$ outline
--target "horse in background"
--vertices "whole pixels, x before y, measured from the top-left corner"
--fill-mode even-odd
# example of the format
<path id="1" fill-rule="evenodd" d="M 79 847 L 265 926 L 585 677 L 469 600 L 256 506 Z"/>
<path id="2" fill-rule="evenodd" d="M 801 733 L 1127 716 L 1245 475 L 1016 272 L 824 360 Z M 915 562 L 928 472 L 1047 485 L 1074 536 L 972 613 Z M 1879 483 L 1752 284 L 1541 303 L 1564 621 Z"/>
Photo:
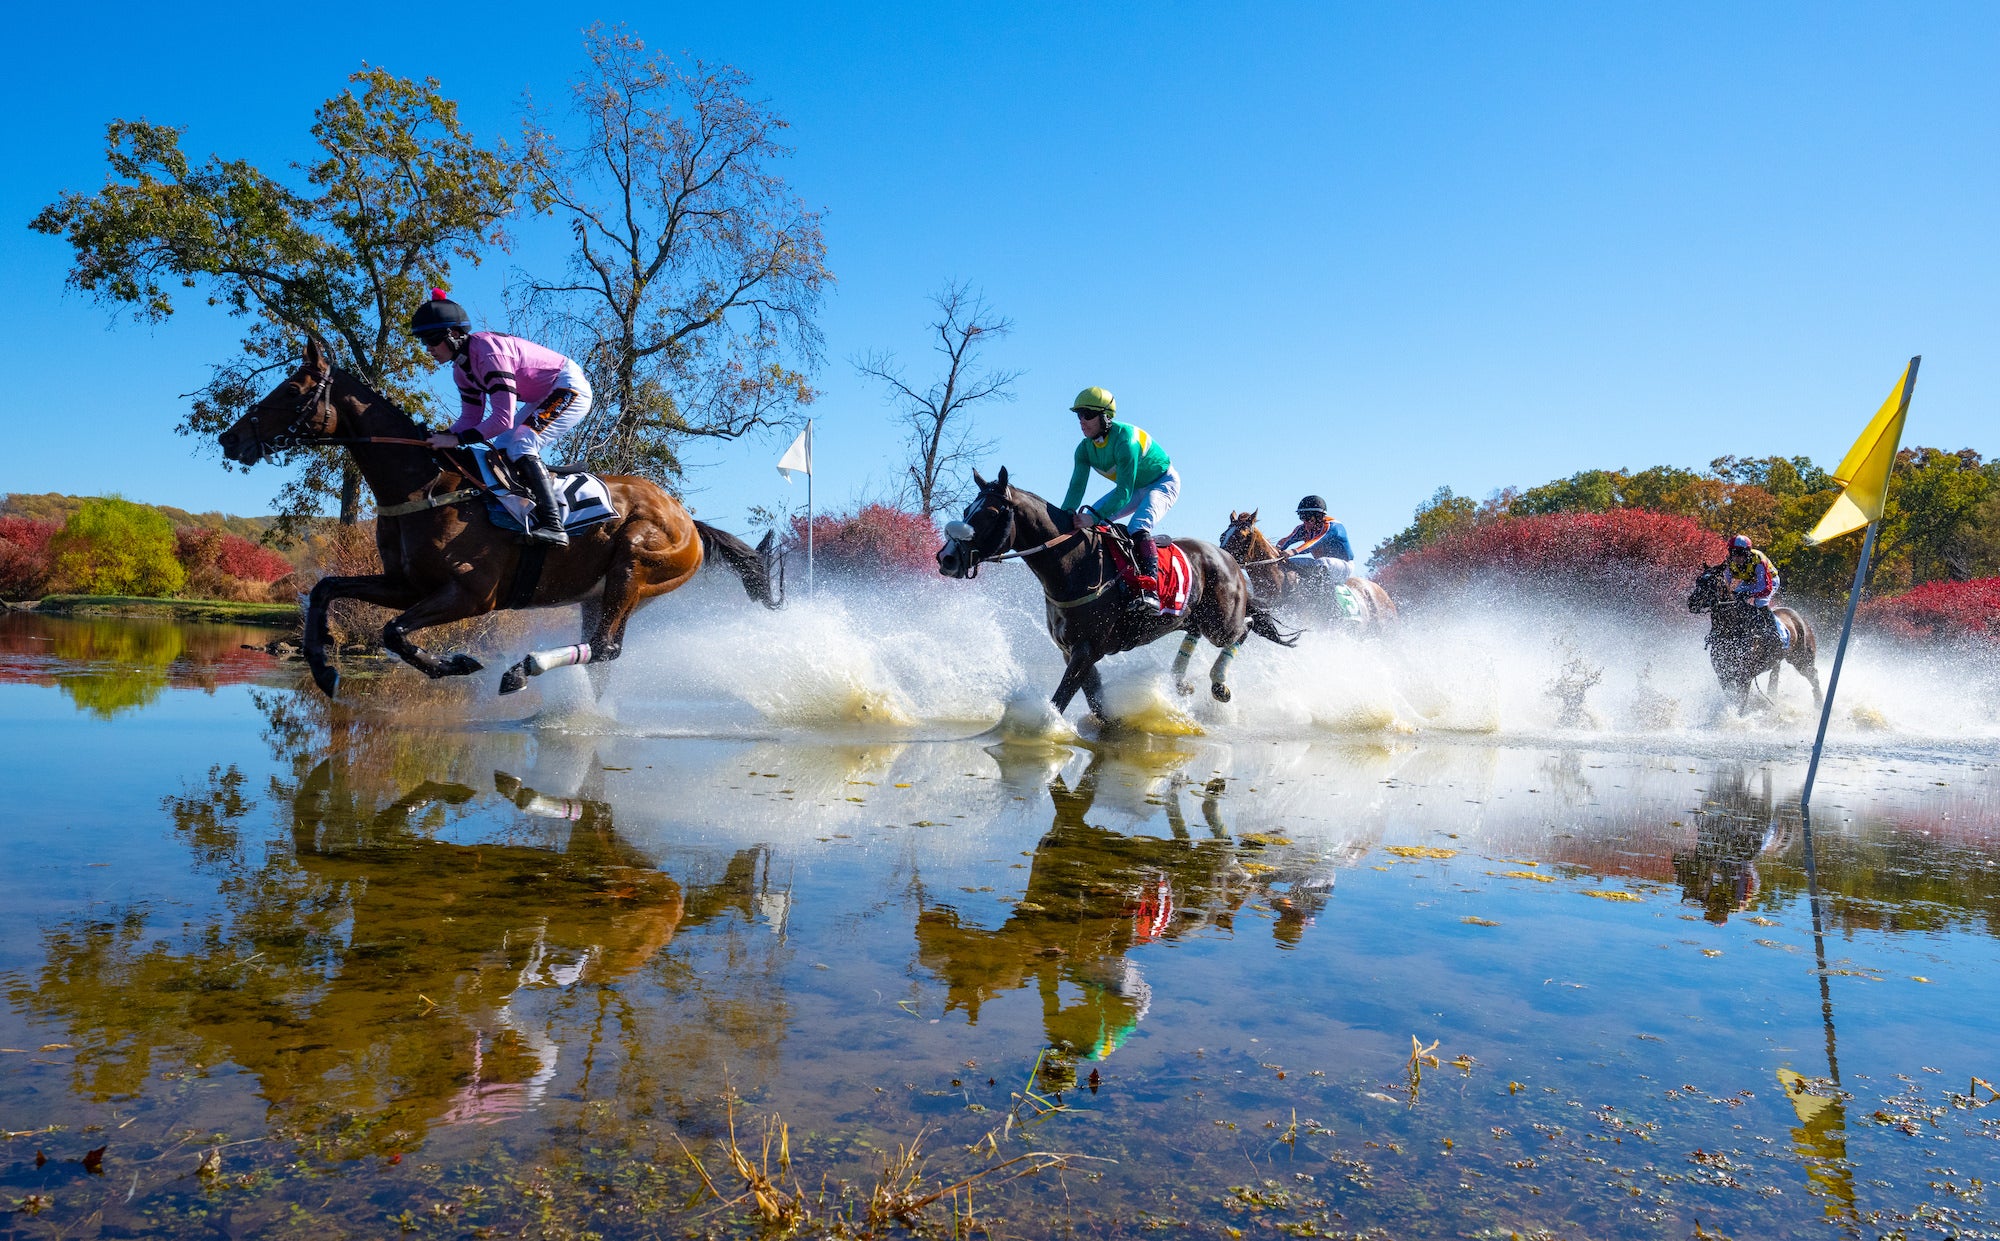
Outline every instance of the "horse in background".
<path id="1" fill-rule="evenodd" d="M 1735 597 L 1726 576 L 1726 563 L 1703 567 L 1687 600 L 1689 612 L 1709 612 L 1711 627 L 1705 641 L 1716 676 L 1726 691 L 1737 694 L 1739 714 L 1747 710 L 1756 678 L 1768 670 L 1771 680 L 1757 695 L 1769 706 L 1783 665 L 1790 662 L 1811 684 L 1815 708 L 1821 705 L 1822 693 L 1816 668 L 1816 640 L 1812 627 L 1797 611 L 1777 605 L 1767 610 L 1789 638 L 1783 646 L 1760 608 Z"/>
<path id="2" fill-rule="evenodd" d="M 1220 540 L 1220 546 L 1242 564 L 1258 600 L 1274 608 L 1283 607 L 1293 612 L 1308 611 L 1318 617 L 1375 628 L 1396 620 L 1399 611 L 1381 586 L 1361 576 L 1348 576 L 1343 583 L 1355 602 L 1356 610 L 1350 617 L 1323 574 L 1310 574 L 1289 563 L 1257 525 L 1258 510 L 1230 513 L 1230 521 Z"/>

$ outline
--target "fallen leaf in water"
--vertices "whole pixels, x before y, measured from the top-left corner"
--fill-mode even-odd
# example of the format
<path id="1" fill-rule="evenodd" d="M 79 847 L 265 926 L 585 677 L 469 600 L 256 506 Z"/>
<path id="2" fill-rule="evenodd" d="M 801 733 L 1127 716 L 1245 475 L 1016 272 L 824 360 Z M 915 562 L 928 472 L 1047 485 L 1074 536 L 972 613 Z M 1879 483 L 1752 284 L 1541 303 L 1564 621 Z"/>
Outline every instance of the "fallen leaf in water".
<path id="1" fill-rule="evenodd" d="M 1928 984 L 1933 981 L 1924 976 L 1911 976 L 1912 981 Z"/>
<path id="2" fill-rule="evenodd" d="M 1723 955 L 1723 951 L 1719 949 L 1707 948 L 1700 950 L 1705 957 L 1719 957 Z"/>
<path id="3" fill-rule="evenodd" d="M 1468 915 L 1461 918 L 1461 922 L 1467 924 L 1488 927 L 1500 926 L 1499 922 L 1472 915 Z"/>
<path id="4" fill-rule="evenodd" d="M 1637 903 L 1642 901 L 1641 897 L 1624 890 L 1596 889 L 1586 889 L 1584 895 L 1598 899 L 1617 902 L 1630 902 Z"/>
<path id="5" fill-rule="evenodd" d="M 70 1043 L 52 1043 L 43 1045 L 38 1049 L 42 1052 L 50 1052 L 69 1049 L 73 1049 L 74 1045 Z"/>
<path id="6" fill-rule="evenodd" d="M 1760 916 L 1751 916 L 1747 920 L 1752 923 L 1761 926 L 1774 927 L 1781 924 L 1776 920 Z"/>
<path id="7" fill-rule="evenodd" d="M 219 1174 L 221 1169 L 220 1147 L 209 1150 L 200 1161 L 197 1171 L 203 1178 L 212 1177 Z"/>
<path id="8" fill-rule="evenodd" d="M 1553 877 L 1528 871 L 1511 871 L 1509 872 L 1486 872 L 1490 874 L 1496 874 L 1500 877 L 1515 878 L 1545 883 L 1551 883 L 1555 881 Z"/>
<path id="9" fill-rule="evenodd" d="M 1458 855 L 1459 850 L 1421 846 L 1397 845 L 1399 846 L 1385 846 L 1384 851 L 1402 858 L 1419 858 L 1448 859 Z"/>
<path id="10" fill-rule="evenodd" d="M 900 789 L 906 789 L 913 786 L 909 783 L 895 783 L 892 787 Z"/>
<path id="11" fill-rule="evenodd" d="M 86 1171 L 95 1174 L 102 1175 L 103 1157 L 109 1145 L 97 1147 L 86 1152 L 81 1162 Z"/>

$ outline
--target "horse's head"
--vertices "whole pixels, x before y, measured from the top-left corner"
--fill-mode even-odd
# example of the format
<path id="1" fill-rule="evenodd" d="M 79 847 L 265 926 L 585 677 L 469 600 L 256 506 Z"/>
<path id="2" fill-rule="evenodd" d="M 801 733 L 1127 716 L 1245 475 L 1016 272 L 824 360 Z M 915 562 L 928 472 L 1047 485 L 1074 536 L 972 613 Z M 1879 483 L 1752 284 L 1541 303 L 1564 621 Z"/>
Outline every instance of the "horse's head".
<path id="1" fill-rule="evenodd" d="M 1018 501 L 1008 482 L 1008 470 L 1003 466 L 993 481 L 984 480 L 975 469 L 973 476 L 979 490 L 960 520 L 948 523 L 944 528 L 946 542 L 936 555 L 941 575 L 957 578 L 975 578 L 980 563 L 1012 549 L 1018 512 Z"/>
<path id="2" fill-rule="evenodd" d="M 1705 567 L 1697 577 L 1693 588 L 1688 598 L 1687 605 L 1690 612 L 1706 611 L 1729 601 L 1732 596 L 1724 579 L 1725 563 Z"/>
<path id="3" fill-rule="evenodd" d="M 339 415 L 333 398 L 334 374 L 329 357 L 316 340 L 309 340 L 300 366 L 284 382 L 256 403 L 244 416 L 217 437 L 226 459 L 248 466 L 275 452 L 335 434 Z"/>
<path id="4" fill-rule="evenodd" d="M 1250 510 L 1243 512 L 1231 511 L 1229 522 L 1218 541 L 1219 547 L 1241 561 L 1248 558 L 1252 544 L 1257 535 L 1256 524 L 1259 510 Z"/>

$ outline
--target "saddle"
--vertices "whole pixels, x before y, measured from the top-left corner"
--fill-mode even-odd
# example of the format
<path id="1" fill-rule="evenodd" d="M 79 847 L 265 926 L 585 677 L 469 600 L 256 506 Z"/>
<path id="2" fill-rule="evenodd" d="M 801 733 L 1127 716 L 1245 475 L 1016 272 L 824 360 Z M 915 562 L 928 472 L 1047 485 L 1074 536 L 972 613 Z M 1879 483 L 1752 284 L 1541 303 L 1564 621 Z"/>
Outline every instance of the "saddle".
<path id="1" fill-rule="evenodd" d="M 514 472 L 504 453 L 480 444 L 447 451 L 454 467 L 469 479 L 484 484 L 491 492 L 485 497 L 489 514 L 498 527 L 525 535 L 532 523 L 533 498 Z M 567 532 L 575 532 L 621 516 L 601 478 L 578 467 L 546 467 L 557 480 L 554 490 L 561 525 Z"/>
<path id="2" fill-rule="evenodd" d="M 1159 564 L 1157 582 L 1162 616 L 1177 616 L 1186 610 L 1191 582 L 1191 573 L 1185 553 L 1169 539 L 1156 539 L 1156 548 Z M 1104 546 L 1120 579 L 1131 598 L 1136 599 L 1141 589 L 1140 577 L 1136 568 L 1129 532 L 1121 525 L 1105 523 L 1094 527 L 1104 540 Z"/>

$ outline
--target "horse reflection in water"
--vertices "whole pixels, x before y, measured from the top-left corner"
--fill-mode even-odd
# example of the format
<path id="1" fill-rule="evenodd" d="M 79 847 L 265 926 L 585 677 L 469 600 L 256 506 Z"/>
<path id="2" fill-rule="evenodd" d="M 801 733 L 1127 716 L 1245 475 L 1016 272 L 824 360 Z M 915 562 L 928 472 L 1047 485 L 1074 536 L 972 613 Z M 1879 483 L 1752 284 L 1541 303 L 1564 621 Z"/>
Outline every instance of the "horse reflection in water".
<path id="1" fill-rule="evenodd" d="M 1676 849 L 1671 860 L 1683 893 L 1682 904 L 1702 908 L 1704 920 L 1720 925 L 1732 915 L 1753 909 L 1762 888 L 1756 860 L 1788 848 L 1797 840 L 1799 821 L 1797 803 L 1779 807 L 1774 799 L 1772 771 L 1765 766 L 1755 788 L 1748 768 L 1739 762 L 1720 766 L 1694 819 L 1696 839 L 1693 849 Z"/>
<path id="2" fill-rule="evenodd" d="M 455 844 L 425 838 L 408 826 L 421 808 L 470 802 L 473 788 L 425 781 L 372 818 L 351 814 L 341 764 L 327 759 L 306 778 L 294 800 L 294 853 L 303 869 L 350 901 L 351 929 L 339 969 L 292 1035 L 273 1039 L 280 1079 L 309 1096 L 324 1095 L 327 1083 L 371 1061 L 391 1071 L 379 1078 L 387 1096 L 372 1103 L 409 1114 L 408 1128 L 430 1113 L 445 1123 L 499 1121 L 532 1108 L 557 1070 L 560 1048 L 521 1004 L 535 990 L 594 988 L 627 976 L 661 952 L 678 932 L 753 901 L 762 849 L 740 851 L 717 884 L 688 892 L 619 839 L 608 804 L 580 797 L 550 796 L 501 771 L 494 774 L 495 790 L 531 817 L 565 826 L 556 848 L 506 844 Z M 266 1090 L 280 1103 L 280 1091 L 267 1075 Z M 428 1020 L 411 1022 L 413 1001 Z"/>
<path id="3" fill-rule="evenodd" d="M 1245 902 L 1261 893 L 1271 898 L 1279 940 L 1293 943 L 1325 902 L 1332 884 L 1306 864 L 1281 865 L 1278 856 L 1246 866 L 1240 849 L 1219 817 L 1224 781 L 1210 781 L 1202 802 L 1204 836 L 1191 832 L 1181 807 L 1179 774 L 1170 775 L 1166 795 L 1145 800 L 1163 810 L 1171 838 L 1125 834 L 1088 823 L 1102 791 L 1114 782 L 1148 790 L 1159 783 L 1158 755 L 1097 749 L 1073 789 L 1060 774 L 1043 771 L 1054 806 L 1054 824 L 1036 848 L 1023 895 L 1001 927 L 991 930 L 965 924 L 956 909 L 943 903 L 922 909 L 916 925 L 919 963 L 946 984 L 946 1011 L 963 1008 L 974 1025 L 982 1005 L 1001 993 L 1035 986 L 1042 1000 L 1044 1028 L 1051 1047 L 1101 1060 L 1124 1043 L 1151 1008 L 1152 990 L 1131 953 L 1142 945 L 1183 936 L 1209 924 L 1227 930 Z M 1005 784 L 1023 783 L 1021 768 L 1038 755 L 996 746 Z M 1064 983 L 1077 998 L 1065 1001 Z M 1169 766 L 1186 760 L 1170 753 Z"/>

